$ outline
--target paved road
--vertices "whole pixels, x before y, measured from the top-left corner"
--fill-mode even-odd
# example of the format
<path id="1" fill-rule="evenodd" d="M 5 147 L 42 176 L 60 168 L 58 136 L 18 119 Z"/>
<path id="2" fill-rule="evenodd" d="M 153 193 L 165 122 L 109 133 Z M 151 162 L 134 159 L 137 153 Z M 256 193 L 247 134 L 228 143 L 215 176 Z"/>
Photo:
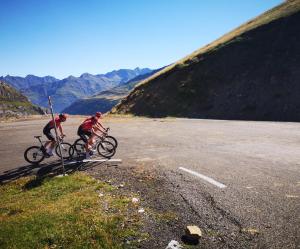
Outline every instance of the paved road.
<path id="1" fill-rule="evenodd" d="M 229 236 L 233 237 L 242 232 L 260 235 L 256 248 L 300 248 L 300 123 L 252 122 L 180 119 L 115 118 L 106 120 L 105 124 L 111 127 L 111 134 L 117 137 L 120 145 L 116 157 L 121 158 L 126 162 L 137 165 L 150 163 L 156 166 L 160 171 L 173 185 L 198 216 L 205 218 L 206 225 L 217 231 L 221 230 L 228 231 Z M 34 142 L 33 136 L 41 133 L 45 120 L 28 121 L 0 124 L 1 143 L 0 148 L 0 172 L 26 165 L 23 158 L 23 151 Z M 82 119 L 77 117 L 69 119 L 64 126 L 70 142 L 76 138 L 76 128 Z M 227 187 L 222 189 L 203 178 L 208 177 Z M 179 166 L 196 173 L 193 174 L 180 170 Z M 194 174 L 201 173 L 202 178 Z"/>

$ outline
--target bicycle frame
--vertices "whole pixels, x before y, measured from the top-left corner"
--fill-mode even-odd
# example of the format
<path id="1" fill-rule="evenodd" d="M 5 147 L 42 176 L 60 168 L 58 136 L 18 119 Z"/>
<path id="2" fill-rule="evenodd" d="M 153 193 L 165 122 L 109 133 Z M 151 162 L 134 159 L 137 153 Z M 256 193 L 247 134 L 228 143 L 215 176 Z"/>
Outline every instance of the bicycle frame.
<path id="1" fill-rule="evenodd" d="M 41 148 L 42 152 L 46 155 L 46 149 L 42 141 L 41 140 L 41 136 L 34 136 L 40 143 L 41 144 Z M 63 138 L 59 138 L 61 143 L 63 142 Z M 57 143 L 56 140 L 55 142 Z"/>
<path id="2" fill-rule="evenodd" d="M 41 149 L 44 154 L 45 154 L 46 150 L 45 146 L 44 145 L 41 140 L 41 136 L 35 136 L 36 140 L 37 138 L 38 140 L 39 141 L 41 145 Z"/>
<path id="3" fill-rule="evenodd" d="M 96 133 L 93 134 L 97 136 L 96 137 L 94 144 L 92 146 L 94 149 L 99 143 L 104 141 L 106 136 L 108 135 L 104 133 L 103 133 L 100 135 Z"/>

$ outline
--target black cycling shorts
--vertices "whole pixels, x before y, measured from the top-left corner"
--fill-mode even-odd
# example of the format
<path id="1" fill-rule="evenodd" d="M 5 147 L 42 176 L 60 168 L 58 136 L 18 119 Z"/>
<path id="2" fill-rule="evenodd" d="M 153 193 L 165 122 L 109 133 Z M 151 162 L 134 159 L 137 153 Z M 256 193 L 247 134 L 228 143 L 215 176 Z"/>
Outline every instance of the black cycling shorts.
<path id="1" fill-rule="evenodd" d="M 43 130 L 44 135 L 49 139 L 47 140 L 54 141 L 55 141 L 55 139 L 52 133 L 51 134 L 51 129 L 50 129 L 46 126 Z"/>
<path id="2" fill-rule="evenodd" d="M 88 142 L 87 136 L 88 137 L 89 137 L 93 134 L 89 131 L 87 131 L 83 130 L 81 126 L 79 126 L 78 131 L 77 133 L 80 138 L 86 143 Z"/>

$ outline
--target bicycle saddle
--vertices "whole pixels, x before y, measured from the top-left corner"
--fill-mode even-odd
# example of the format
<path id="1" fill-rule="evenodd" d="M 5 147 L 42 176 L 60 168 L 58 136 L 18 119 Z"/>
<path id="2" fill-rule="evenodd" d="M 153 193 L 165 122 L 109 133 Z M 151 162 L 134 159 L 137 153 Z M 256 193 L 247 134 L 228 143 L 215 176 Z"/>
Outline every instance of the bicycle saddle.
<path id="1" fill-rule="evenodd" d="M 35 138 L 39 138 L 43 136 L 34 136 Z"/>

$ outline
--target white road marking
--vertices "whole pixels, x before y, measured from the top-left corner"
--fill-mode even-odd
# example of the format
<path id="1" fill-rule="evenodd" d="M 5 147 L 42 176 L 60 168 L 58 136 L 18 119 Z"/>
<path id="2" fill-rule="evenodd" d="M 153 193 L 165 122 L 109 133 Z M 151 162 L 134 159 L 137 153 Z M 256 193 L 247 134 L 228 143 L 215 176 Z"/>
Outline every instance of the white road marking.
<path id="1" fill-rule="evenodd" d="M 189 173 L 198 177 L 220 188 L 226 188 L 227 186 L 211 178 L 194 171 L 191 170 L 183 167 L 179 167 L 179 169 Z"/>
<path id="2" fill-rule="evenodd" d="M 75 161 L 67 161 L 69 162 L 64 162 L 64 166 L 65 165 L 77 164 L 79 162 Z"/>
<path id="3" fill-rule="evenodd" d="M 122 160 L 120 159 L 86 159 L 82 160 L 82 162 L 122 162 Z"/>

